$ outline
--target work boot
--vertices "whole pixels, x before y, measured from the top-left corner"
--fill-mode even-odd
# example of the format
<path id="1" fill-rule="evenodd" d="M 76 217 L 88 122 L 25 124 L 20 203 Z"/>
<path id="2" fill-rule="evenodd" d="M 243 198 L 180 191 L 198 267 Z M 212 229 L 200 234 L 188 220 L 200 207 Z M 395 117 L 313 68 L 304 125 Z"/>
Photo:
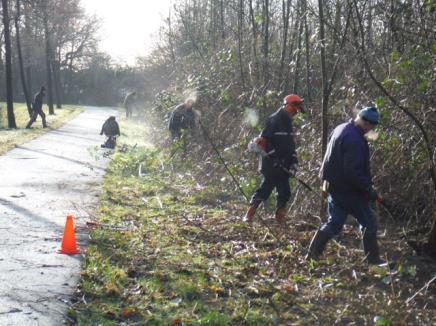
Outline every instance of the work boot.
<path id="1" fill-rule="evenodd" d="M 386 262 L 381 259 L 380 260 L 379 251 L 379 247 L 377 241 L 377 237 L 376 233 L 370 233 L 364 232 L 363 239 L 363 244 L 364 250 L 368 264 L 373 265 L 380 265 L 385 263 Z"/>
<path id="2" fill-rule="evenodd" d="M 251 223 L 253 220 L 257 209 L 260 203 L 260 201 L 255 201 L 251 203 L 244 217 L 243 216 L 243 221 L 246 222 Z"/>
<path id="3" fill-rule="evenodd" d="M 285 222 L 286 213 L 286 209 L 284 207 L 280 207 L 276 209 L 275 216 L 277 222 L 281 224 Z"/>
<path id="4" fill-rule="evenodd" d="M 312 259 L 314 260 L 318 260 L 322 254 L 324 250 L 327 243 L 332 237 L 329 233 L 320 229 L 316 232 L 316 233 L 312 239 L 309 247 L 309 251 L 305 258 L 308 260 Z"/>

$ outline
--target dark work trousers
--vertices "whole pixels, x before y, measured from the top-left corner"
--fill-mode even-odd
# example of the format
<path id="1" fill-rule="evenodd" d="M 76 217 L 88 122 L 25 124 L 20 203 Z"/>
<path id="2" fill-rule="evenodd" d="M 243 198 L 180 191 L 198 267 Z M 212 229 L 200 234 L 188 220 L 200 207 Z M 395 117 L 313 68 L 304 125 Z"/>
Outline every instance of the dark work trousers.
<path id="1" fill-rule="evenodd" d="M 274 188 L 276 188 L 278 193 L 277 200 L 277 208 L 285 207 L 291 196 L 291 192 L 289 182 L 289 175 L 283 172 L 277 173 L 263 173 L 263 180 L 261 184 L 255 191 L 251 199 L 250 204 L 258 204 L 262 201 L 267 200 L 271 194 Z"/>
<path id="2" fill-rule="evenodd" d="M 36 121 L 38 115 L 40 115 L 42 119 L 43 128 L 46 128 L 47 126 L 46 122 L 46 118 L 45 114 L 42 109 L 38 110 L 32 110 L 32 113 L 31 118 L 27 125 L 26 124 L 26 128 L 30 128 L 32 124 Z"/>

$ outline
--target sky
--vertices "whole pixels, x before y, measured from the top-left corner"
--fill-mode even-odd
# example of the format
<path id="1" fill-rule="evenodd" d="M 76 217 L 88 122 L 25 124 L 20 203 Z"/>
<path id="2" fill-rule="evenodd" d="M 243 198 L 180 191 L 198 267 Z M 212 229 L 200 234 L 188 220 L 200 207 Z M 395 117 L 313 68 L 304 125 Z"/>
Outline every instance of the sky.
<path id="1" fill-rule="evenodd" d="M 136 57 L 149 53 L 157 34 L 159 27 L 163 24 L 163 20 L 168 14 L 171 0 L 81 0 L 82 5 L 88 14 L 95 14 L 102 19 L 102 27 L 99 34 L 100 41 L 100 49 L 108 53 L 116 60 L 122 62 L 129 64 L 134 64 Z"/>

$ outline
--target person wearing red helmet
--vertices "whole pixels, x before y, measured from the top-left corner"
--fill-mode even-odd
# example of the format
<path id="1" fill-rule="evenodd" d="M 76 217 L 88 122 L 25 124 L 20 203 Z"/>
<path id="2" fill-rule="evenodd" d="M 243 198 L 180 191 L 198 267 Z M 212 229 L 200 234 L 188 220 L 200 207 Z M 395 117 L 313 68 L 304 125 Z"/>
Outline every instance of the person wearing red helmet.
<path id="1" fill-rule="evenodd" d="M 286 214 L 285 207 L 291 195 L 289 180 L 290 175 L 288 171 L 292 169 L 296 170 L 298 162 L 295 149 L 292 121 L 293 117 L 300 112 L 304 112 L 302 104 L 304 99 L 294 94 L 290 94 L 283 98 L 283 105 L 274 113 L 267 118 L 265 126 L 260 136 L 255 139 L 255 143 L 265 154 L 262 158 L 261 172 L 263 176 L 263 180 L 261 184 L 255 191 L 251 199 L 249 207 L 243 219 L 245 222 L 251 222 L 254 218 L 257 209 L 261 202 L 267 200 L 274 188 L 276 188 L 278 193 L 275 217 L 278 222 L 283 222 Z"/>

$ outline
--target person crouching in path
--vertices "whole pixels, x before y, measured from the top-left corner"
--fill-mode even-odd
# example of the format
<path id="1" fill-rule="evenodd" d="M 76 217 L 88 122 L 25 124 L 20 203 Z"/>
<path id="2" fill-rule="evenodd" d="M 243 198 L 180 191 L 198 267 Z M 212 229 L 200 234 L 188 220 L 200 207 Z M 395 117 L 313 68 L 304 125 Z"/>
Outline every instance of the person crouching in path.
<path id="1" fill-rule="evenodd" d="M 320 178 L 328 182 L 328 222 L 320 227 L 313 238 L 310 245 L 307 259 L 319 259 L 328 241 L 341 232 L 348 214 L 356 218 L 363 234 L 363 248 L 369 264 L 379 264 L 383 263 L 379 256 L 379 249 L 377 241 L 377 221 L 371 210 L 370 202 L 377 199 L 378 195 L 373 187 L 370 170 L 370 160 L 368 142 L 364 136 L 379 123 L 379 115 L 377 109 L 373 107 L 363 107 L 355 119 L 337 126 L 333 131 L 330 138 L 320 171 Z"/>
<path id="2" fill-rule="evenodd" d="M 256 143 L 265 153 L 262 158 L 261 172 L 263 176 L 263 180 L 261 184 L 255 191 L 251 199 L 249 207 L 243 219 L 245 222 L 251 222 L 254 218 L 257 209 L 261 202 L 267 200 L 275 187 L 278 193 L 275 217 L 279 223 L 283 222 L 286 214 L 285 207 L 291 195 L 289 180 L 290 176 L 289 171 L 291 169 L 295 171 L 298 163 L 295 147 L 292 122 L 293 117 L 300 112 L 304 112 L 302 105 L 303 100 L 298 95 L 290 94 L 285 97 L 282 107 L 267 118 L 265 127 L 260 136 L 255 139 Z"/>
<path id="3" fill-rule="evenodd" d="M 107 138 L 107 139 L 104 144 L 101 145 L 102 148 L 107 148 L 114 149 L 116 145 L 116 137 L 121 135 L 120 134 L 120 129 L 117 121 L 116 120 L 115 116 L 110 116 L 104 123 L 101 130 L 100 135 L 104 134 Z"/>
<path id="4" fill-rule="evenodd" d="M 32 112 L 31 117 L 29 121 L 26 126 L 26 129 L 30 129 L 32 125 L 36 120 L 38 115 L 40 115 L 42 119 L 42 122 L 43 128 L 47 128 L 46 118 L 45 114 L 42 109 L 43 103 L 43 98 L 45 95 L 45 88 L 46 87 L 42 86 L 39 92 L 35 94 L 32 104 Z"/>

